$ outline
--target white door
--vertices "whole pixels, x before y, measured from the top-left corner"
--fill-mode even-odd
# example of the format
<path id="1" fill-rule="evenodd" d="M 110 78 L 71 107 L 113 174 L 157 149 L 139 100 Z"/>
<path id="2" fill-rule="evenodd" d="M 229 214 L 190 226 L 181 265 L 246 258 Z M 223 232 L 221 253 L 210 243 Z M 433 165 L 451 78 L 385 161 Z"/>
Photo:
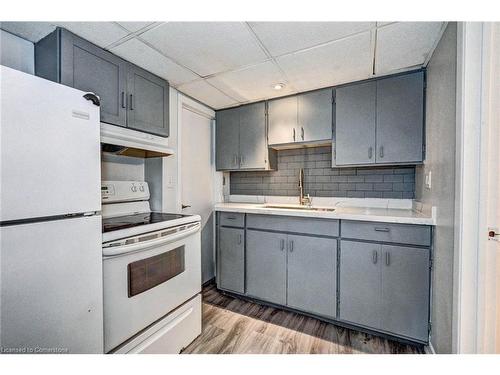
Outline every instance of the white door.
<path id="1" fill-rule="evenodd" d="M 215 276 L 213 227 L 214 223 L 213 207 L 215 202 L 214 195 L 214 179 L 215 171 L 213 145 L 213 119 L 196 112 L 184 106 L 181 111 L 180 126 L 179 130 L 181 147 L 180 154 L 181 180 L 180 197 L 183 214 L 197 214 L 201 216 L 202 283 L 209 280 Z"/>
<path id="2" fill-rule="evenodd" d="M 2 66 L 0 71 L 1 81 L 1 113 L 0 180 L 1 200 L 0 221 L 7 221 L 95 211 L 100 211 L 100 132 L 99 107 L 84 98 L 84 92 Z"/>

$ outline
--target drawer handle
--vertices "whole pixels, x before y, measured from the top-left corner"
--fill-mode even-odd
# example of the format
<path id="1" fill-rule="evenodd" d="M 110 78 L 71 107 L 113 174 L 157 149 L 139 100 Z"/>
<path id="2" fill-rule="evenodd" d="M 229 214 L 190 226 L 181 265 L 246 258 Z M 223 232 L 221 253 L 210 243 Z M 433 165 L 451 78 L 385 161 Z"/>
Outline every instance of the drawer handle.
<path id="1" fill-rule="evenodd" d="M 373 250 L 372 256 L 372 260 L 374 264 L 376 264 L 378 260 L 378 254 L 377 250 Z"/>
<path id="2" fill-rule="evenodd" d="M 390 232 L 390 228 L 375 227 L 374 230 L 378 232 Z"/>
<path id="3" fill-rule="evenodd" d="M 225 218 L 228 220 L 234 220 L 238 219 L 234 216 L 229 216 Z"/>

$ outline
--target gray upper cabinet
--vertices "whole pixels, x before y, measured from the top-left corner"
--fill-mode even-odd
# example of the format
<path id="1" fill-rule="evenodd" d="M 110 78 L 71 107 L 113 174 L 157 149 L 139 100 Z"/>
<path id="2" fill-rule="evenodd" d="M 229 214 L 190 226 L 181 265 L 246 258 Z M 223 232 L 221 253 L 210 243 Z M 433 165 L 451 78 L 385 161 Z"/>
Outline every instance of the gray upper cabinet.
<path id="1" fill-rule="evenodd" d="M 216 116 L 216 170 L 235 170 L 239 169 L 239 108 L 234 108 L 225 110 L 217 111 Z"/>
<path id="2" fill-rule="evenodd" d="M 420 72 L 412 74 L 394 77 L 377 81 L 377 151 L 376 155 L 377 163 L 390 163 L 413 162 L 417 163 L 423 161 L 424 113 L 423 109 L 424 87 L 424 72 Z"/>
<path id="3" fill-rule="evenodd" d="M 223 110 L 217 111 L 216 116 L 216 170 L 267 170 L 275 168 L 276 160 L 276 154 L 274 150 L 269 150 L 267 146 L 266 129 L 266 102 L 260 102 L 244 106 Z"/>
<path id="4" fill-rule="evenodd" d="M 332 88 L 310 92 L 298 95 L 297 99 L 298 103 L 298 115 L 297 138 L 299 142 L 314 142 L 332 139 Z"/>
<path id="5" fill-rule="evenodd" d="M 269 130 L 268 141 L 269 145 L 285 144 L 294 142 L 298 140 L 297 127 L 297 95 L 273 100 L 268 102 L 268 112 Z"/>
<path id="6" fill-rule="evenodd" d="M 342 240 L 341 242 L 340 265 L 339 296 L 339 318 L 345 321 L 376 329 L 382 328 L 382 307 L 381 270 L 380 266 L 381 258 L 381 245 L 372 243 L 366 243 Z"/>
<path id="7" fill-rule="evenodd" d="M 320 90 L 293 96 L 268 101 L 269 131 L 269 145 L 276 146 L 293 143 L 308 143 L 329 142 L 332 137 L 332 88 Z"/>
<path id="8" fill-rule="evenodd" d="M 287 305 L 294 308 L 328 317 L 336 317 L 336 266 L 337 240 L 333 239 L 307 236 L 288 235 L 288 269 L 287 278 L 288 282 L 287 293 Z"/>
<path id="9" fill-rule="evenodd" d="M 126 62 L 112 54 L 64 30 L 61 30 L 61 56 L 60 83 L 82 90 L 96 93 L 101 99 L 101 121 L 110 123 L 121 126 L 126 126 L 127 121 L 126 117 L 127 113 L 124 101 L 126 93 L 126 83 L 125 79 L 126 69 Z"/>
<path id="10" fill-rule="evenodd" d="M 283 234 L 251 230 L 246 230 L 246 263 L 247 295 L 263 300 L 283 305 L 286 305 L 286 253 L 286 245 L 287 235 Z"/>
<path id="11" fill-rule="evenodd" d="M 218 227 L 218 234 L 218 286 L 223 289 L 243 294 L 245 292 L 244 287 L 245 272 L 244 255 L 244 237 L 245 233 L 244 229 L 225 227 Z"/>
<path id="12" fill-rule="evenodd" d="M 333 144 L 332 150 L 333 154 L 332 162 L 333 166 L 346 166 L 380 164 L 415 164 L 423 162 L 424 132 L 424 72 L 419 72 L 402 75 L 341 87 L 336 90 L 335 118 Z"/>
<path id="13" fill-rule="evenodd" d="M 166 81 L 142 69 L 135 66 L 129 65 L 127 70 L 128 112 L 128 119 L 127 126 L 133 129 L 147 132 L 166 137 L 169 135 L 169 86 Z"/>
<path id="14" fill-rule="evenodd" d="M 430 258 L 429 249 L 416 248 L 388 245 L 382 245 L 382 299 L 384 303 L 382 318 L 382 326 L 384 330 L 399 335 L 424 341 L 428 340 L 429 298 L 429 267 Z"/>
<path id="15" fill-rule="evenodd" d="M 146 71 L 79 37 L 64 29 L 59 28 L 35 44 L 35 71 L 36 75 L 62 84 L 82 90 L 96 93 L 101 99 L 101 121 L 107 123 L 166 137 L 169 133 L 169 87 L 168 82 Z"/>
<path id="16" fill-rule="evenodd" d="M 334 152 L 333 159 L 337 166 L 346 165 L 375 164 L 376 109 L 376 82 L 366 83 L 343 87 L 336 90 L 336 109 L 335 132 L 333 143 L 332 152 Z"/>
<path id="17" fill-rule="evenodd" d="M 266 107 L 265 102 L 261 102 L 244 106 L 239 108 L 240 114 L 239 128 L 240 164 L 240 169 L 263 169 L 267 168 L 268 162 L 268 153 L 266 137 Z"/>

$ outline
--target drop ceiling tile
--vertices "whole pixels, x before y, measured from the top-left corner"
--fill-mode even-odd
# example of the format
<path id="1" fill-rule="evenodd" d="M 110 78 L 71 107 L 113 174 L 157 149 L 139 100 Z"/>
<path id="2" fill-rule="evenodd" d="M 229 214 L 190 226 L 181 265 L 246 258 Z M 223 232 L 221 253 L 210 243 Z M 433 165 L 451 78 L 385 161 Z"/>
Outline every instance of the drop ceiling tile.
<path id="1" fill-rule="evenodd" d="M 299 91 L 303 91 L 323 87 L 369 78 L 372 74 L 371 32 L 366 32 L 317 47 L 295 53 L 282 56 L 277 58 L 277 62 L 284 71 L 291 84 Z"/>
<path id="2" fill-rule="evenodd" d="M 133 38 L 117 46 L 110 49 L 111 52 L 167 80 L 174 86 L 200 78 L 197 75 L 172 61 L 144 43 L 137 39 Z"/>
<path id="3" fill-rule="evenodd" d="M 129 34 L 128 32 L 113 22 L 57 22 L 58 25 L 67 29 L 77 35 L 101 47 L 105 47 L 119 40 Z"/>
<path id="4" fill-rule="evenodd" d="M 6 31 L 32 42 L 37 42 L 41 39 L 55 30 L 56 26 L 48 22 L 0 22 L 0 28 Z"/>
<path id="5" fill-rule="evenodd" d="M 404 68 L 423 64 L 426 58 L 435 44 L 441 33 L 442 22 L 399 22 L 379 28 L 377 32 L 377 42 L 375 66 L 375 70 L 376 74 L 384 74 Z"/>
<path id="6" fill-rule="evenodd" d="M 193 82 L 187 83 L 178 87 L 179 91 L 184 93 L 215 109 L 237 105 L 238 101 L 226 95 L 222 92 L 209 84 L 204 80 L 201 80 Z"/>
<path id="7" fill-rule="evenodd" d="M 267 57 L 246 24 L 239 22 L 169 22 L 142 33 L 141 38 L 145 40 L 173 60 L 189 68 L 202 76 L 207 76 L 213 74 L 264 61 Z"/>
<path id="8" fill-rule="evenodd" d="M 376 26 L 375 22 L 249 22 L 250 25 L 271 55 L 277 56 L 307 48 L 338 39 L 357 33 L 368 30 Z"/>
<path id="9" fill-rule="evenodd" d="M 284 76 L 276 65 L 271 60 L 263 63 L 243 69 L 220 74 L 210 78 L 207 81 L 227 94 L 241 102 L 249 101 L 253 101 L 261 99 L 284 95 L 293 93 L 294 91 L 290 85 L 286 84 L 282 90 L 277 91 L 272 87 L 277 83 L 286 83 Z"/>
<path id="10" fill-rule="evenodd" d="M 126 22 L 122 21 L 117 23 L 126 29 L 131 32 L 136 32 L 148 26 L 153 24 L 155 22 Z"/>

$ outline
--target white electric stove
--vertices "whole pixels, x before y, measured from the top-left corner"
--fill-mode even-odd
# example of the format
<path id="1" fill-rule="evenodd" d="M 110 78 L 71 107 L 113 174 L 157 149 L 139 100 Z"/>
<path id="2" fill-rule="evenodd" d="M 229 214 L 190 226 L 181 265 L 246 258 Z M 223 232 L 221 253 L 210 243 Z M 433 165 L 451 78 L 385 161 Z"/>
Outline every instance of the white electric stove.
<path id="1" fill-rule="evenodd" d="M 200 216 L 155 212 L 151 211 L 149 202 L 150 194 L 147 182 L 135 181 L 103 181 L 101 189 L 102 201 L 104 304 L 104 345 L 106 353 L 178 353 L 201 333 L 201 259 Z"/>

